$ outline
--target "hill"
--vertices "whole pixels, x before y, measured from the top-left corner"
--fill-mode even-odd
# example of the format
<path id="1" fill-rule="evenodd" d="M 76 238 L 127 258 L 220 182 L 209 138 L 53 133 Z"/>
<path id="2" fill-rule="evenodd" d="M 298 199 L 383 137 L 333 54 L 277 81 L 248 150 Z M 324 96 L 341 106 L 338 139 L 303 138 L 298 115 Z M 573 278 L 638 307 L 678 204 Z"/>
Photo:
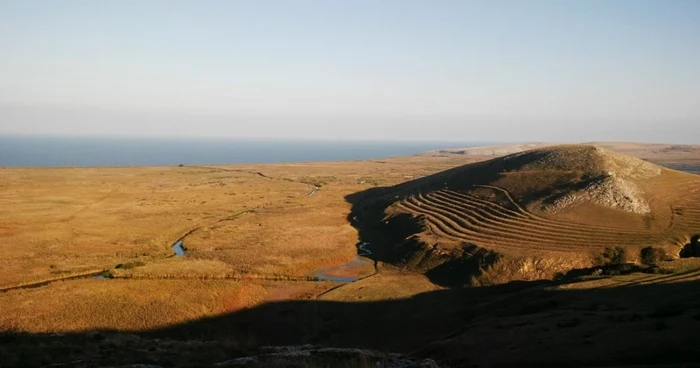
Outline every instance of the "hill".
<path id="1" fill-rule="evenodd" d="M 595 145 L 562 145 L 535 149 L 481 162 L 458 167 L 389 188 L 374 190 L 350 199 L 355 202 L 354 215 L 364 219 L 363 235 L 373 244 L 380 261 L 424 272 L 435 282 L 443 284 L 490 283 L 548 278 L 577 269 L 605 263 L 642 262 L 642 252 L 656 252 L 660 258 L 678 258 L 683 249 L 700 230 L 700 177 L 666 168 Z"/>
<path id="2" fill-rule="evenodd" d="M 588 142 L 581 144 L 598 146 L 647 160 L 659 160 L 668 161 L 677 160 L 684 161 L 693 159 L 700 155 L 700 145 L 671 144 L 657 143 L 623 142 Z M 502 156 L 550 146 L 560 145 L 560 143 L 542 142 L 530 142 L 525 143 L 459 148 L 447 148 L 432 151 L 428 153 L 437 154 L 435 153 L 474 156 Z"/>
<path id="3" fill-rule="evenodd" d="M 687 172 L 700 173 L 700 166 L 698 162 L 700 158 L 700 145 L 652 143 L 624 142 L 593 142 L 584 144 L 594 145 L 632 156 L 670 168 Z M 458 157 L 464 157 L 475 161 L 480 160 L 485 160 L 534 149 L 557 145 L 553 143 L 532 142 L 528 143 L 462 148 L 450 148 L 431 151 L 423 154 L 427 156 Z"/>

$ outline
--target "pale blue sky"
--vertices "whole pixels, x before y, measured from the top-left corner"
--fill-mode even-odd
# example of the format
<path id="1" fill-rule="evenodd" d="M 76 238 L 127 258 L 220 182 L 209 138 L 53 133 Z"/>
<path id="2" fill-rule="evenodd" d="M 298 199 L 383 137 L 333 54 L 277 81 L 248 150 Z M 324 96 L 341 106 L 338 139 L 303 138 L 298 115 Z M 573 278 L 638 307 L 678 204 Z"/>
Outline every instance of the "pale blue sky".
<path id="1" fill-rule="evenodd" d="M 100 1 L 0 0 L 0 134 L 57 134 L 155 136 L 197 136 L 489 141 L 561 141 L 628 140 L 696 143 L 700 132 L 700 0 L 553 1 L 263 1 Z"/>

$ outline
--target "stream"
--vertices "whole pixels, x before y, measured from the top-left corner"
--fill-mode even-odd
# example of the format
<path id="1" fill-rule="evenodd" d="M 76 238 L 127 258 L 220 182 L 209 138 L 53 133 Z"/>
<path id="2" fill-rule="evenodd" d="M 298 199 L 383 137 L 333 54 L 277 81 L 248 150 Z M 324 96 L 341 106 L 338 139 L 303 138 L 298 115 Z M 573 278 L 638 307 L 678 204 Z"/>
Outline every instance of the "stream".
<path id="1" fill-rule="evenodd" d="M 315 271 L 312 275 L 320 281 L 326 281 L 342 283 L 348 283 L 356 281 L 370 273 L 372 273 L 367 270 L 373 267 L 374 261 L 368 257 L 373 253 L 367 248 L 371 243 L 362 241 L 357 244 L 357 254 L 352 261 L 339 265 Z M 174 252 L 174 257 L 183 257 L 185 254 L 185 249 L 183 246 L 183 237 L 170 246 Z M 91 276 L 96 279 L 105 279 L 110 278 L 106 273 L 100 273 Z M 313 194 L 320 188 L 316 187 L 307 197 Z M 358 218 L 354 215 L 353 220 L 359 222 Z"/>
<path id="2" fill-rule="evenodd" d="M 370 243 L 365 241 L 360 241 L 357 245 L 357 254 L 352 261 L 336 266 L 315 271 L 312 275 L 320 281 L 326 281 L 342 283 L 348 283 L 356 281 L 376 271 L 373 260 L 367 257 L 373 254 L 369 248 Z M 359 223 L 359 219 L 356 215 L 351 218 L 355 223 Z"/>
<path id="3" fill-rule="evenodd" d="M 371 251 L 366 247 L 370 244 L 367 242 L 362 242 L 357 244 L 358 253 L 352 261 L 336 266 L 319 270 L 312 275 L 320 281 L 326 281 L 342 283 L 348 283 L 356 281 L 364 276 L 362 271 L 374 264 L 374 261 L 366 257 L 371 255 Z"/>
<path id="4" fill-rule="evenodd" d="M 352 261 L 336 266 L 315 271 L 312 275 L 320 281 L 326 281 L 342 283 L 347 283 L 356 281 L 365 275 L 368 272 L 362 272 L 375 262 L 367 257 L 373 253 L 367 247 L 371 244 L 367 242 L 361 242 L 357 244 L 357 254 Z M 181 257 L 185 255 L 185 250 L 183 247 L 183 239 L 181 239 L 171 246 L 174 252 L 174 257 Z M 104 278 L 102 274 L 94 276 L 96 278 Z M 319 189 L 315 188 L 314 192 Z M 355 216 L 354 220 L 358 221 Z"/>
<path id="5" fill-rule="evenodd" d="M 181 257 L 185 255 L 185 250 L 183 246 L 183 238 L 181 238 L 171 246 L 171 247 L 174 252 L 174 257 Z M 90 276 L 94 279 L 112 279 L 111 275 L 107 272 L 100 272 L 100 273 Z"/>

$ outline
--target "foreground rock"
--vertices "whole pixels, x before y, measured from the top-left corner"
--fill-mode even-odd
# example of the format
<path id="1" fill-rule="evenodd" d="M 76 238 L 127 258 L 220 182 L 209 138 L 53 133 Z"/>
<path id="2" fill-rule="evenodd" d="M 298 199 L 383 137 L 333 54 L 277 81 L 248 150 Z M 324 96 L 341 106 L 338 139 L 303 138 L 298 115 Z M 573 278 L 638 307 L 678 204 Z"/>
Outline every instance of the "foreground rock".
<path id="1" fill-rule="evenodd" d="M 417 360 L 398 354 L 388 354 L 369 350 L 344 348 L 315 347 L 311 345 L 302 345 L 298 346 L 270 346 L 261 348 L 261 354 L 233 359 L 215 364 L 214 367 L 296 367 L 300 368 L 311 367 L 341 366 L 364 367 L 401 368 L 440 368 L 432 359 Z"/>

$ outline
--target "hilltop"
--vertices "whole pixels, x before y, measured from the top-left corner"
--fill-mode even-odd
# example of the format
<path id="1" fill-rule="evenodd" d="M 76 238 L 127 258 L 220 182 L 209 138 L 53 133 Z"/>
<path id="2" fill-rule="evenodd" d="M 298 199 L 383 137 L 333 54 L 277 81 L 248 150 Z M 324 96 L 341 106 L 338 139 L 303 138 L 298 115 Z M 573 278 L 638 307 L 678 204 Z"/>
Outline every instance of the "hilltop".
<path id="1" fill-rule="evenodd" d="M 624 142 L 591 142 L 582 144 L 593 145 L 635 157 L 677 170 L 700 173 L 700 166 L 698 162 L 700 158 L 700 145 L 652 143 Z M 424 154 L 426 156 L 457 157 L 462 157 L 476 161 L 485 160 L 525 151 L 557 145 L 556 143 L 532 142 L 515 144 L 462 148 L 450 148 L 431 151 Z"/>
<path id="2" fill-rule="evenodd" d="M 696 156 L 700 156 L 700 145 L 675 144 L 628 142 L 588 142 L 580 144 L 598 146 L 643 159 L 678 160 L 689 160 Z M 560 145 L 560 143 L 546 142 L 531 142 L 525 143 L 459 148 L 448 148 L 431 151 L 427 154 L 448 154 L 472 156 L 502 156 L 550 146 Z"/>
<path id="3" fill-rule="evenodd" d="M 700 187 L 700 177 L 666 168 L 595 145 L 562 145 L 534 149 L 486 161 L 461 166 L 392 187 L 364 194 L 356 210 L 372 224 L 364 229 L 384 261 L 400 266 L 425 272 L 439 283 L 490 283 L 548 278 L 579 268 L 585 268 L 608 262 L 641 262 L 643 249 L 652 247 L 665 258 L 678 258 L 682 249 L 700 229 L 700 205 L 696 202 Z M 614 257 L 610 253 L 622 254 Z"/>

